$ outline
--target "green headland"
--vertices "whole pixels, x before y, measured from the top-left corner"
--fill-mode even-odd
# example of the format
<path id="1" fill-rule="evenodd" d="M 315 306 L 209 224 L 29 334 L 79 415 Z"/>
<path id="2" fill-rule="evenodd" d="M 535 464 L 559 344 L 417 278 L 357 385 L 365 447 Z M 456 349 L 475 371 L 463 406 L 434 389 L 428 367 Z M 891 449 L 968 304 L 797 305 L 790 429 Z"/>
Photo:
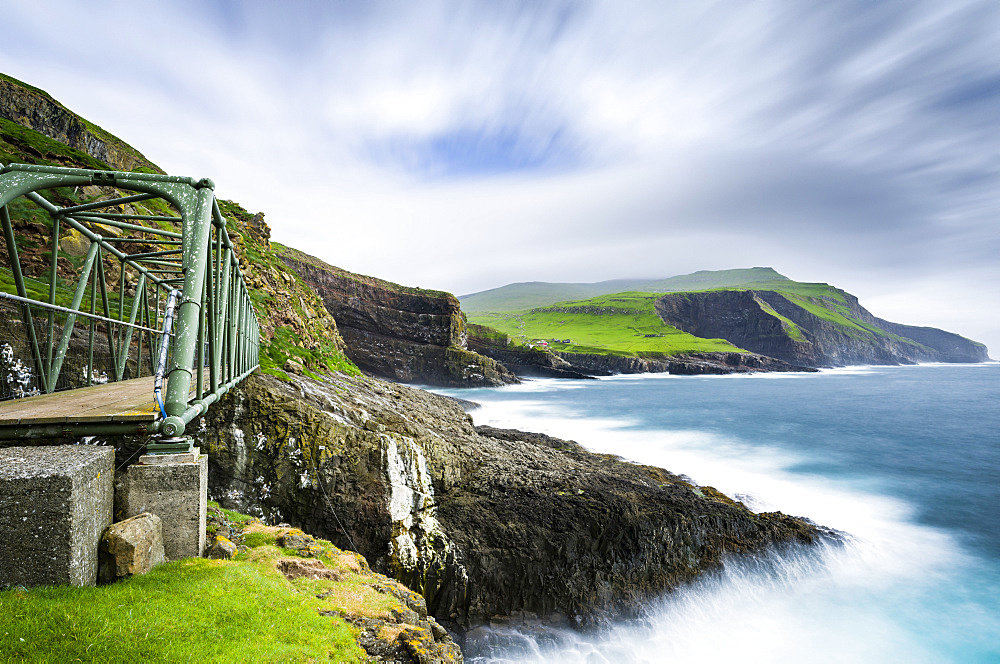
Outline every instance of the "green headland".
<path id="1" fill-rule="evenodd" d="M 601 296 L 518 312 L 494 312 L 469 314 L 470 322 L 492 328 L 509 336 L 515 345 L 544 345 L 553 350 L 586 354 L 654 357 L 696 352 L 736 351 L 741 350 L 724 339 L 707 339 L 693 336 L 665 323 L 653 309 L 659 294 L 626 292 Z"/>

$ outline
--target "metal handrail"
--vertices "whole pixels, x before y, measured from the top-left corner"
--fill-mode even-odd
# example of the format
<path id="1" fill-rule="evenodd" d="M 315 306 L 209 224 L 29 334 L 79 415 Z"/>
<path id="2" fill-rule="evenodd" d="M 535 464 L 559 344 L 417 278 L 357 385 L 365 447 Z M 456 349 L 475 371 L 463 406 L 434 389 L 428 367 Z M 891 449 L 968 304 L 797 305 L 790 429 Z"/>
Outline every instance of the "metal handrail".
<path id="1" fill-rule="evenodd" d="M 161 330 L 143 326 L 128 322 L 98 315 L 83 311 L 76 311 L 72 309 L 10 294 L 5 292 L 0 291 L 0 299 L 5 299 L 40 308 L 53 311 L 70 314 L 116 325 L 120 325 L 148 332 L 159 334 Z"/>
<path id="2" fill-rule="evenodd" d="M 37 376 L 43 393 L 55 390 L 78 318 L 90 322 L 88 367 L 92 369 L 97 322 L 102 322 L 113 364 L 110 380 L 123 380 L 131 352 L 138 349 L 134 373 L 142 373 L 143 345 L 150 354 L 150 370 L 157 369 L 153 387 L 160 417 L 142 430 L 173 438 L 182 436 L 186 426 L 259 366 L 259 323 L 210 180 L 162 175 L 0 163 L 0 220 L 17 295 L 0 295 L 19 303 Z M 21 196 L 42 208 L 52 219 L 48 302 L 28 297 L 7 203 Z M 58 267 L 61 228 L 65 227 L 83 236 L 91 245 L 78 270 L 71 307 L 54 304 L 63 267 Z M 96 185 L 132 192 L 106 200 L 61 207 L 38 194 L 48 188 Z M 122 213 L 97 210 L 158 198 L 180 214 L 176 217 L 160 214 L 154 205 L 151 214 Z M 0 437 L 27 438 L 66 434 L 65 426 L 40 425 L 7 432 L 0 426 Z M 36 335 L 31 308 L 40 307 L 48 319 L 47 337 Z M 83 436 L 89 431 L 127 430 L 124 424 L 93 426 L 78 422 L 72 430 Z M 105 261 L 117 262 L 117 300 L 105 271 Z M 176 231 L 126 221 L 142 222 L 172 221 Z M 141 246 L 135 253 L 121 234 L 142 234 L 131 240 Z M 60 332 L 56 329 L 54 316 L 58 311 L 67 315 Z M 93 224 L 119 230 L 105 238 Z M 175 304 L 161 313 L 164 296 Z M 126 270 L 136 277 L 126 286 Z M 89 292 L 89 311 L 83 306 Z M 178 260 L 161 260 L 172 255 Z"/>

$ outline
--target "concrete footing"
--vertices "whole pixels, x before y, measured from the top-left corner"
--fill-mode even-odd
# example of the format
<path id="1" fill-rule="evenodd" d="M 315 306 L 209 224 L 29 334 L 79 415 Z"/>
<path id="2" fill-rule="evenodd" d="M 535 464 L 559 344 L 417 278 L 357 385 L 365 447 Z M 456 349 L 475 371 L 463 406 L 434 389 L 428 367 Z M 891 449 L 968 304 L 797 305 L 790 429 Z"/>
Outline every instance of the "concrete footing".
<path id="1" fill-rule="evenodd" d="M 208 467 L 207 455 L 200 455 L 200 449 L 195 447 L 192 453 L 160 455 L 144 455 L 116 479 L 114 505 L 116 521 L 147 512 L 154 514 L 161 518 L 164 551 L 167 561 L 186 557 L 201 556 L 205 548 L 205 536 L 207 501 Z"/>
<path id="2" fill-rule="evenodd" d="M 62 584 L 95 585 L 98 568 L 98 548 L 102 531 L 112 523 L 114 451 L 111 447 L 76 445 L 0 448 L 0 588 Z"/>

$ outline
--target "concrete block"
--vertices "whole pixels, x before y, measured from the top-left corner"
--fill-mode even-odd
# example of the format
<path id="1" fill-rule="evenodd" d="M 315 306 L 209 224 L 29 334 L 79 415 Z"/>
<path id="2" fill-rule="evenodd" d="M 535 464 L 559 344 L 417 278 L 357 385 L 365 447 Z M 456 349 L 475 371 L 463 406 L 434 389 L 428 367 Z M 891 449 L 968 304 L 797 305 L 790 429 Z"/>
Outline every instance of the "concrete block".
<path id="1" fill-rule="evenodd" d="M 66 584 L 95 586 L 98 570 L 98 547 L 101 534 L 112 521 L 114 448 L 100 446 L 61 445 L 32 447 L 10 447 L 0 449 L 0 588 Z"/>
<path id="2" fill-rule="evenodd" d="M 194 454 L 144 456 L 117 477 L 115 493 L 115 517 L 120 520 L 146 512 L 157 515 L 161 519 L 164 551 L 167 560 L 201 556 L 205 548 L 205 536 L 208 476 L 208 458 L 195 448 Z"/>

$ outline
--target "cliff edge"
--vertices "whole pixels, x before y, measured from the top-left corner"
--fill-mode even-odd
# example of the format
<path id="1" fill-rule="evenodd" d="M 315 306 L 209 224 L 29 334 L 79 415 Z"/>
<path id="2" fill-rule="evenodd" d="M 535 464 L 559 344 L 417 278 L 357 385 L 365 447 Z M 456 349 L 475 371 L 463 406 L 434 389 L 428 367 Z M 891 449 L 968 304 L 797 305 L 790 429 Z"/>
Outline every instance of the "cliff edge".
<path id="1" fill-rule="evenodd" d="M 828 287 L 822 296 L 805 297 L 771 290 L 722 290 L 665 294 L 656 301 L 655 310 L 666 323 L 696 336 L 723 338 L 743 348 L 791 363 L 815 367 L 860 364 L 912 364 L 918 362 L 981 362 L 989 359 L 984 345 L 943 330 L 902 325 L 879 319 L 862 307 L 854 295 Z"/>
<path id="2" fill-rule="evenodd" d="M 447 386 L 495 386 L 517 382 L 517 378 L 500 363 L 468 349 L 466 322 L 457 299 L 450 293 L 403 286 L 379 279 L 346 271 L 295 249 L 279 247 L 278 254 L 288 267 L 296 272 L 321 297 L 326 308 L 337 322 L 339 331 L 345 342 L 347 355 L 360 369 L 373 375 L 400 382 Z"/>

